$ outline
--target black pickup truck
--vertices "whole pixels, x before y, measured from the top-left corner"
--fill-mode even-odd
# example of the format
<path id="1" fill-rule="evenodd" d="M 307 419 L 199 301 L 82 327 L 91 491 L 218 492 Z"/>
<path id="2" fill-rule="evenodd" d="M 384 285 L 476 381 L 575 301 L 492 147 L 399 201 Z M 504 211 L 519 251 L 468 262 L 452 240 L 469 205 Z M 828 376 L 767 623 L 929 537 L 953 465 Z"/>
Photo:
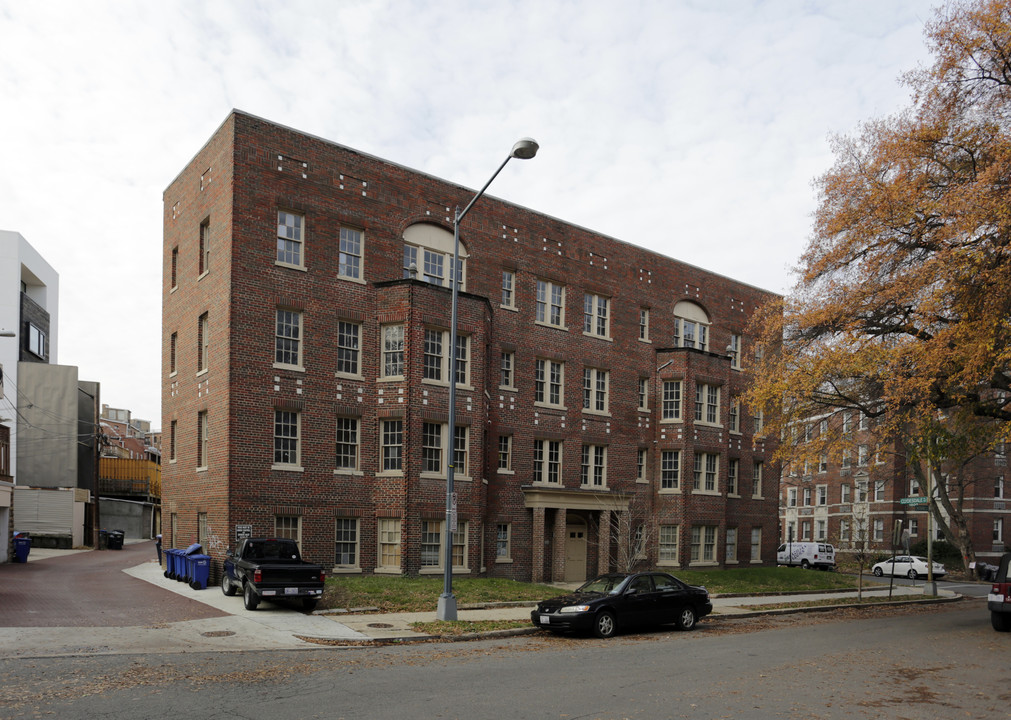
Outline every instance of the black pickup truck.
<path id="1" fill-rule="evenodd" d="M 235 552 L 227 551 L 221 583 L 222 592 L 227 596 L 234 596 L 237 591 L 242 591 L 246 610 L 255 610 L 263 599 L 301 599 L 303 609 L 309 613 L 315 608 L 323 592 L 326 573 L 321 566 L 302 561 L 296 541 L 288 539 L 260 538 L 242 539 Z"/>

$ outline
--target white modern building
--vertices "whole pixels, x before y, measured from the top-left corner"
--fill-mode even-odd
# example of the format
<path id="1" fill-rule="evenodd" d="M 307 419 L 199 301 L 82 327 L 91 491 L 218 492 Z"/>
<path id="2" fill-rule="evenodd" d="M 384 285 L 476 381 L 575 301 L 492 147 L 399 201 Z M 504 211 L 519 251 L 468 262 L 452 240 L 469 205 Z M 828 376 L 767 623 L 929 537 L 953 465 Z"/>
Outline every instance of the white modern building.
<path id="1" fill-rule="evenodd" d="M 14 432 L 19 384 L 18 373 L 19 362 L 55 364 L 57 360 L 59 277 L 56 271 L 20 233 L 0 230 L 0 379 L 0 428 L 7 427 L 0 435 L 10 437 L 5 448 L 0 447 L 0 562 L 6 562 L 10 555 L 12 505 L 15 485 L 17 481 L 18 433 Z"/>

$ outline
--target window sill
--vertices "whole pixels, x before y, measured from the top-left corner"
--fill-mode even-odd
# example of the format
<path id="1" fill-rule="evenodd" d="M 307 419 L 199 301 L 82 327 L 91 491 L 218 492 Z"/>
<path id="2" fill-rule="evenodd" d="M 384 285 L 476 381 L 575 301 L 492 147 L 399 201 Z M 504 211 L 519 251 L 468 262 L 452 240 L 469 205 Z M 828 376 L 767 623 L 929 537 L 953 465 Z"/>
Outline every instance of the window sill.
<path id="1" fill-rule="evenodd" d="M 376 567 L 373 572 L 376 574 L 391 575 L 401 575 L 402 571 L 400 567 L 393 568 L 391 567 Z"/>
<path id="2" fill-rule="evenodd" d="M 343 275 L 338 274 L 338 279 L 344 281 L 350 282 L 362 285 L 368 284 L 363 279 L 349 276 Z"/>
<path id="3" fill-rule="evenodd" d="M 657 565 L 659 567 L 679 567 L 680 563 L 674 560 L 658 560 Z"/>
<path id="4" fill-rule="evenodd" d="M 548 410 L 563 411 L 563 412 L 567 411 L 567 407 L 563 405 L 554 405 L 542 402 L 536 401 L 534 403 L 534 407 L 539 408 L 547 409 Z"/>
<path id="5" fill-rule="evenodd" d="M 386 471 L 381 471 L 376 473 L 375 477 L 403 477 L 404 475 L 403 470 L 388 470 Z"/>
<path id="6" fill-rule="evenodd" d="M 364 476 L 364 472 L 359 469 L 349 469 L 337 468 L 333 470 L 333 475 L 350 476 Z"/>
<path id="7" fill-rule="evenodd" d="M 714 496 L 720 496 L 721 492 L 718 490 L 693 489 L 692 493 L 693 495 Z"/>
<path id="8" fill-rule="evenodd" d="M 536 321 L 535 319 L 534 325 L 542 327 L 557 330 L 565 332 L 568 332 L 568 328 L 563 325 L 557 325 L 549 323 L 542 321 Z"/>
<path id="9" fill-rule="evenodd" d="M 495 562 L 497 564 L 511 564 L 515 561 L 510 557 L 496 557 Z"/>
<path id="10" fill-rule="evenodd" d="M 707 560 L 705 561 L 698 561 L 690 562 L 689 566 L 694 568 L 697 567 L 717 567 L 718 563 L 713 560 Z"/>
<path id="11" fill-rule="evenodd" d="M 580 491 L 586 491 L 595 492 L 600 491 L 607 492 L 609 489 L 606 484 L 602 485 L 588 485 L 580 484 Z"/>
<path id="12" fill-rule="evenodd" d="M 204 375 L 208 374 L 209 370 L 208 368 L 203 368 L 205 369 L 198 370 L 196 373 L 196 377 L 200 377 Z"/>
<path id="13" fill-rule="evenodd" d="M 299 366 L 280 363 L 272 363 L 272 368 L 278 370 L 285 370 L 287 371 L 305 373 L 305 370 L 303 366 Z"/>
<path id="14" fill-rule="evenodd" d="M 584 331 L 582 334 L 585 337 L 597 339 L 602 340 L 608 342 L 613 342 L 613 338 L 609 336 L 604 336 Z"/>
<path id="15" fill-rule="evenodd" d="M 661 495 L 677 495 L 682 494 L 682 490 L 679 488 L 662 488 L 657 491 Z"/>
<path id="16" fill-rule="evenodd" d="M 297 265 L 275 260 L 274 262 L 275 266 L 280 267 L 291 269 L 303 272 L 307 272 L 307 268 L 303 265 Z"/>
<path id="17" fill-rule="evenodd" d="M 198 282 L 208 275 L 209 274 L 209 270 L 203 272 L 198 275 L 197 280 Z"/>
<path id="18" fill-rule="evenodd" d="M 382 376 L 377 378 L 377 382 L 383 383 L 384 382 L 403 382 L 406 376 L 402 375 L 397 375 L 395 376 Z"/>
<path id="19" fill-rule="evenodd" d="M 585 415 L 590 415 L 598 417 L 611 417 L 611 413 L 608 411 L 601 411 L 584 408 L 583 407 L 582 412 Z"/>
<path id="20" fill-rule="evenodd" d="M 176 458 L 172 458 L 170 459 L 169 460 L 169 465 L 178 463 Z"/>
<path id="21" fill-rule="evenodd" d="M 683 424 L 683 419 L 679 417 L 677 418 L 661 418 L 659 421 L 660 424 Z"/>
<path id="22" fill-rule="evenodd" d="M 333 567 L 330 572 L 331 575 L 335 575 L 342 574 L 346 575 L 355 574 L 361 574 L 363 569 L 356 567 L 355 568 L 349 567 Z"/>
<path id="23" fill-rule="evenodd" d="M 304 472 L 304 468 L 301 466 L 285 464 L 272 464 L 270 470 L 275 471 L 300 472 L 298 473 Z"/>
<path id="24" fill-rule="evenodd" d="M 652 344 L 652 342 L 650 338 L 638 338 L 638 341 L 643 343 L 646 344 Z"/>
<path id="25" fill-rule="evenodd" d="M 501 310 L 513 312 L 519 312 L 518 306 L 510 305 L 504 305 L 500 304 L 499 306 Z"/>
<path id="26" fill-rule="evenodd" d="M 422 472 L 419 477 L 422 479 L 439 480 L 446 480 L 446 471 L 436 473 L 432 472 Z M 471 476 L 459 474 L 454 474 L 454 481 L 471 482 L 474 480 Z"/>
<path id="27" fill-rule="evenodd" d="M 497 389 L 504 392 L 515 393 L 519 390 L 514 386 L 507 386 L 499 385 Z"/>
<path id="28" fill-rule="evenodd" d="M 419 574 L 422 575 L 441 575 L 445 572 L 442 567 L 425 567 L 420 569 Z M 461 567 L 453 567 L 453 575 L 465 575 L 470 574 L 469 568 Z"/>
<path id="29" fill-rule="evenodd" d="M 179 371 L 171 371 L 169 374 L 169 378 L 173 378 L 177 376 L 178 372 Z"/>
<path id="30" fill-rule="evenodd" d="M 504 475 L 514 475 L 516 471 L 509 469 L 500 469 L 502 468 L 496 470 L 497 474 Z"/>
<path id="31" fill-rule="evenodd" d="M 199 473 L 202 472 L 207 472 L 209 468 L 207 467 L 209 466 L 200 466 L 195 469 L 195 471 Z"/>
<path id="32" fill-rule="evenodd" d="M 753 495 L 752 494 L 751 499 L 756 500 L 763 500 L 765 499 L 764 496 L 760 495 Z"/>
<path id="33" fill-rule="evenodd" d="M 696 419 L 694 423 L 697 426 L 714 428 L 718 429 L 722 429 L 724 425 L 717 423 L 712 423 L 703 421 Z"/>
<path id="34" fill-rule="evenodd" d="M 451 384 L 447 381 L 423 378 L 421 382 L 425 385 L 448 388 Z M 457 390 L 470 391 L 474 391 L 474 387 L 468 383 L 458 383 L 456 385 Z"/>
<path id="35" fill-rule="evenodd" d="M 364 377 L 360 374 L 349 373 L 339 372 L 340 371 L 334 373 L 334 377 L 339 378 L 351 380 L 357 380 L 359 381 L 364 380 Z"/>

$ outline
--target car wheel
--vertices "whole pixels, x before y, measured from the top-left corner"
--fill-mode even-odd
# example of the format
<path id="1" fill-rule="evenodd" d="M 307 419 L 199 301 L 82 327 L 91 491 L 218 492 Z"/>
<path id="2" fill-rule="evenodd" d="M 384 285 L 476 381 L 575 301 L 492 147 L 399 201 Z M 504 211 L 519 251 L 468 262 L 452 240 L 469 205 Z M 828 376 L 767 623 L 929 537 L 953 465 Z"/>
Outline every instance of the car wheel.
<path id="1" fill-rule="evenodd" d="M 907 574 L 907 577 L 912 580 L 916 580 L 918 578 L 918 574 L 916 570 L 914 569 L 910 569 Z"/>
<path id="2" fill-rule="evenodd" d="M 874 567 L 876 568 L 873 568 L 873 572 L 874 576 L 878 577 L 882 577 L 883 576 L 883 572 L 882 568 L 878 567 Z"/>
<path id="3" fill-rule="evenodd" d="M 243 596 L 245 609 L 251 611 L 255 611 L 259 603 L 259 598 L 251 585 L 247 583 L 244 588 L 244 592 Z"/>
<path id="4" fill-rule="evenodd" d="M 1011 631 L 1011 613 L 991 612 L 991 622 L 993 629 L 999 632 L 1007 632 Z"/>
<path id="5" fill-rule="evenodd" d="M 221 583 L 221 589 L 224 595 L 230 597 L 235 595 L 236 591 L 234 587 L 229 580 L 227 572 L 223 572 Z"/>
<path id="6" fill-rule="evenodd" d="M 593 629 L 596 636 L 600 638 L 608 638 L 613 636 L 617 630 L 617 625 L 615 615 L 610 611 L 602 611 L 596 616 Z"/>
<path id="7" fill-rule="evenodd" d="M 808 560 L 804 558 L 801 562 L 801 568 L 806 570 L 810 568 L 810 564 Z"/>
<path id="8" fill-rule="evenodd" d="M 682 630 L 691 630 L 697 625 L 697 618 L 696 613 L 693 608 L 689 606 L 684 606 L 679 612 L 677 618 L 677 626 Z"/>
<path id="9" fill-rule="evenodd" d="M 317 606 L 318 602 L 318 598 L 303 598 L 302 604 L 303 610 L 307 613 L 312 613 Z"/>

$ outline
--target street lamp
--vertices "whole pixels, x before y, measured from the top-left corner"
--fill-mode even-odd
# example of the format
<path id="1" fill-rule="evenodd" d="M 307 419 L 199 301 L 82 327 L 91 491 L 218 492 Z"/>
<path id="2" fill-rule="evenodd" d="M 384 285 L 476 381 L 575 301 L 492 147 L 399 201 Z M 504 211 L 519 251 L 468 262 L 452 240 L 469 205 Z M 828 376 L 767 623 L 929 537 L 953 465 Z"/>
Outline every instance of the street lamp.
<path id="1" fill-rule="evenodd" d="M 437 620 L 457 621 L 457 608 L 456 599 L 452 592 L 452 561 L 453 537 L 456 527 L 456 509 L 454 487 L 455 463 L 455 435 L 457 368 L 457 322 L 459 285 L 462 279 L 459 264 L 459 230 L 460 222 L 512 158 L 529 159 L 536 155 L 539 145 L 532 138 L 522 138 L 514 144 L 510 153 L 486 183 L 461 212 L 457 205 L 454 218 L 454 253 L 451 273 L 452 295 L 449 376 L 449 447 L 446 483 L 446 542 L 444 556 L 444 589 L 438 600 Z"/>

